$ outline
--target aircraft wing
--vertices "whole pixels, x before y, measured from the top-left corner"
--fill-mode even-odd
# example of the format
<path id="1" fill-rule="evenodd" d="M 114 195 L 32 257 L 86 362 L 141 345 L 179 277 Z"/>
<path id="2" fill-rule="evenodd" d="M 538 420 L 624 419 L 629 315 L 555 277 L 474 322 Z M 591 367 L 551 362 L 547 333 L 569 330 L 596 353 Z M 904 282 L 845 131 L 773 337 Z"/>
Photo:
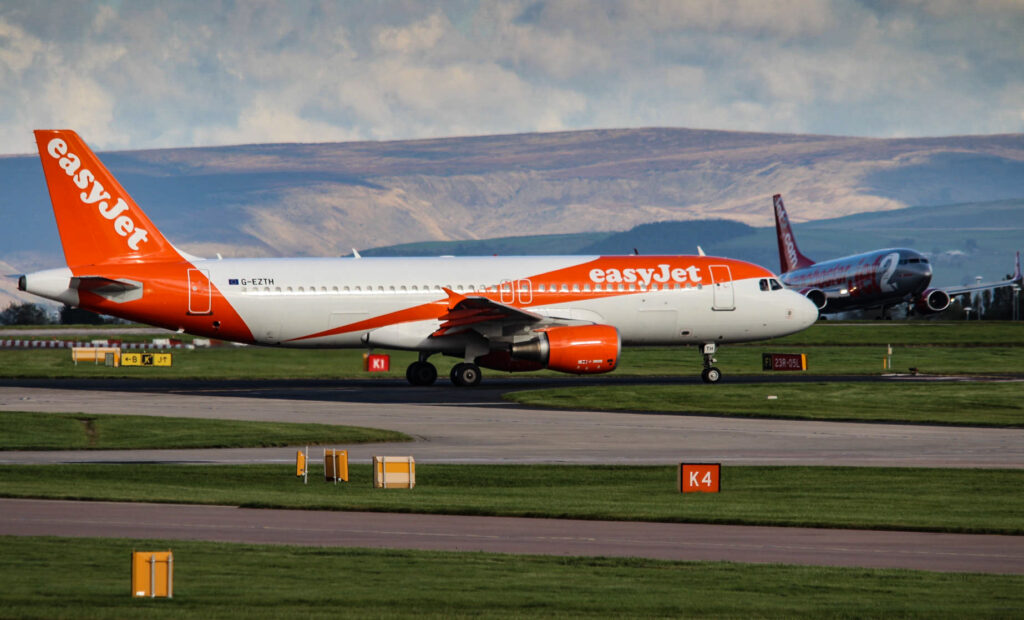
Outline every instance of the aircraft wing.
<path id="1" fill-rule="evenodd" d="M 1014 274 L 1010 279 L 1004 280 L 957 287 L 943 287 L 942 290 L 952 297 L 959 295 L 985 290 L 989 290 L 1014 285 L 1020 286 L 1024 285 L 1024 278 L 1022 278 L 1020 252 L 1017 252 L 1015 270 Z"/>
<path id="2" fill-rule="evenodd" d="M 440 328 L 432 334 L 433 338 L 461 332 L 471 328 L 476 329 L 487 323 L 518 324 L 530 324 L 545 321 L 547 317 L 525 310 L 490 300 L 484 297 L 468 296 L 462 295 L 446 288 L 445 292 L 449 295 L 449 303 L 448 312 L 439 318 L 442 322 Z"/>

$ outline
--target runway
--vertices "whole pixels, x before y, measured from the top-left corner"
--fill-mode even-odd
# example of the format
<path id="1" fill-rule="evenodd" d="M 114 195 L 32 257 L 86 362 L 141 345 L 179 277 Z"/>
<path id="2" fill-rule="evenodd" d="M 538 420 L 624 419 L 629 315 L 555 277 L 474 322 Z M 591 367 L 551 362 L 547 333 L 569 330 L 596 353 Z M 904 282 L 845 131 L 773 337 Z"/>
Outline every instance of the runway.
<path id="1" fill-rule="evenodd" d="M 414 443 L 346 445 L 354 462 L 368 462 L 372 454 L 413 454 L 420 463 L 580 463 L 671 464 L 682 460 L 720 462 L 726 465 L 820 465 L 1024 468 L 1024 429 L 996 429 L 910 425 L 744 419 L 708 416 L 539 410 L 512 406 L 499 399 L 500 387 L 487 390 L 417 389 L 393 382 L 159 382 L 156 386 L 138 382 L 27 382 L 28 386 L 7 380 L 0 390 L 0 410 L 128 414 L 357 425 L 398 430 L 415 437 Z M 1024 537 L 676 524 L 632 523 L 334 512 L 322 513 L 264 510 L 217 507 L 0 499 L 0 534 L 137 537 L 324 545 L 643 557 L 682 560 L 719 560 L 1024 574 Z M 212 463 L 293 463 L 295 449 L 0 452 L 0 463 L 125 462 Z"/>
<path id="2" fill-rule="evenodd" d="M 428 515 L 355 512 L 272 510 L 211 506 L 0 499 L 0 533 L 17 535 L 44 536 L 151 538 L 269 544 L 464 551 L 571 556 L 637 557 L 681 561 L 723 561 L 927 570 L 931 571 L 1024 574 L 1024 537 L 797 528 Z"/>
<path id="3" fill-rule="evenodd" d="M 374 453 L 412 454 L 423 463 L 556 463 L 669 464 L 687 460 L 739 465 L 835 465 L 870 466 L 1024 468 L 1024 429 L 995 429 L 937 426 L 749 419 L 705 416 L 544 410 L 513 407 L 482 391 L 468 401 L 474 390 L 432 389 L 433 404 L 410 401 L 408 394 L 422 396 L 423 392 L 390 382 L 378 382 L 374 390 L 341 382 L 311 390 L 259 384 L 221 386 L 216 382 L 173 388 L 176 383 L 162 382 L 163 391 L 156 392 L 10 387 L 0 387 L 0 410 L 130 414 L 354 425 L 398 430 L 418 439 L 414 443 L 337 446 L 348 449 L 353 462 L 368 462 Z M 221 450 L 0 452 L 0 463 L 115 462 L 234 463 L 269 463 L 294 461 L 294 447 Z M 368 393 L 375 392 L 393 402 L 365 402 Z M 360 395 L 359 401 L 345 400 L 352 392 Z M 301 391 L 303 400 L 290 398 Z"/>

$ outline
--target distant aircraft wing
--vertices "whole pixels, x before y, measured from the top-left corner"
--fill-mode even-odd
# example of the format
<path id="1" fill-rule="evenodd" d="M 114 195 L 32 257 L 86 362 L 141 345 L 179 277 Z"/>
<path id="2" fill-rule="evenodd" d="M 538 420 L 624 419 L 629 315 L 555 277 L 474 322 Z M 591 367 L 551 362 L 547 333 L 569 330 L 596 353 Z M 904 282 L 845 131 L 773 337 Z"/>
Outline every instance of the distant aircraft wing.
<path id="1" fill-rule="evenodd" d="M 982 283 L 972 285 L 956 287 L 943 287 L 942 290 L 952 297 L 959 295 L 971 293 L 979 291 L 988 290 L 1015 285 L 1020 286 L 1024 285 L 1024 278 L 1022 278 L 1020 252 L 1016 252 L 1016 262 L 1014 275 L 1010 278 L 1006 280 Z"/>
<path id="2" fill-rule="evenodd" d="M 526 325 L 546 321 L 547 317 L 525 310 L 490 300 L 484 297 L 466 296 L 445 288 L 445 292 L 449 295 L 449 303 L 448 312 L 439 318 L 442 322 L 440 328 L 432 334 L 432 337 L 439 337 L 481 327 L 485 324 L 491 323 L 514 324 Z"/>

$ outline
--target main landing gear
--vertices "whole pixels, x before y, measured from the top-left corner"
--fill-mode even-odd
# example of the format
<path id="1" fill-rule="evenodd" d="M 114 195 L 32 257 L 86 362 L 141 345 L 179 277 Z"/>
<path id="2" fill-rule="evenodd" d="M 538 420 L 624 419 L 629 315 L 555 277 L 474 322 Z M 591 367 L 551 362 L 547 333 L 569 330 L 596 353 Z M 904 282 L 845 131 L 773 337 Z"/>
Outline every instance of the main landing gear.
<path id="1" fill-rule="evenodd" d="M 438 373 L 436 367 L 421 356 L 421 359 L 411 364 L 408 368 L 406 374 L 406 378 L 411 385 L 418 386 L 427 386 L 431 385 L 436 381 Z"/>
<path id="2" fill-rule="evenodd" d="M 409 365 L 406 372 L 406 377 L 409 383 L 414 386 L 428 386 L 434 384 L 438 375 L 436 367 L 427 361 L 425 356 L 421 355 L 421 359 Z M 453 385 L 460 387 L 470 387 L 478 385 L 481 381 L 482 375 L 480 368 L 476 363 L 464 362 L 455 365 L 451 371 L 450 378 Z"/>
<path id="3" fill-rule="evenodd" d="M 470 387 L 478 385 L 480 383 L 482 376 L 480 369 L 475 363 L 464 362 L 455 365 L 451 370 L 450 377 L 453 385 L 461 387 Z"/>
<path id="4" fill-rule="evenodd" d="M 703 358 L 703 369 L 701 374 L 702 382 L 712 384 L 717 383 L 721 378 L 721 370 L 711 364 L 718 361 L 713 357 L 717 348 L 715 343 L 708 343 L 701 346 Z"/>

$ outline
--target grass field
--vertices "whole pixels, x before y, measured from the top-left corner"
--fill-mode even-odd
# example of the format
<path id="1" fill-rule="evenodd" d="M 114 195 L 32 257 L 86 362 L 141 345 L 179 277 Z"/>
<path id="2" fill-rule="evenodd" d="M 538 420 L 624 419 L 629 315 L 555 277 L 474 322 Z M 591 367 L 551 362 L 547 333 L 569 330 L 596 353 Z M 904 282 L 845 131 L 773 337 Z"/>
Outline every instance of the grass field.
<path id="1" fill-rule="evenodd" d="M 763 352 L 800 352 L 808 354 L 809 372 L 817 374 L 882 374 L 882 362 L 889 344 L 894 346 L 893 367 L 903 373 L 913 367 L 926 374 L 975 374 L 1024 373 L 1024 323 L 978 322 L 937 323 L 907 322 L 819 323 L 803 332 L 779 340 L 723 347 L 717 357 L 725 376 L 767 374 L 762 371 L 761 356 Z M 74 366 L 67 350 L 0 350 L 0 377 L 117 377 L 222 379 L 227 378 L 329 379 L 334 378 L 404 378 L 405 369 L 417 356 L 411 352 L 392 351 L 391 372 L 370 374 L 362 371 L 362 350 L 303 350 L 254 347 L 220 347 L 215 349 L 174 350 L 173 368 L 110 368 L 86 363 Z M 615 375 L 656 375 L 698 377 L 702 363 L 695 347 L 625 348 Z M 432 357 L 441 377 L 446 377 L 456 358 Z M 502 372 L 485 370 L 485 376 L 503 376 Z M 78 339 L 102 338 L 102 329 L 92 335 Z M 557 375 L 547 370 L 538 374 Z M 129 341 L 134 337 L 116 335 Z"/>
<path id="2" fill-rule="evenodd" d="M 677 412 L 750 417 L 885 422 L 900 422 L 978 426 L 1024 427 L 1024 382 L 995 383 L 985 382 L 955 383 L 913 382 L 891 383 L 853 383 L 825 382 L 793 384 L 647 385 L 592 386 L 520 391 L 503 395 L 506 400 L 530 406 L 572 409 Z"/>
<path id="3" fill-rule="evenodd" d="M 19 497 L 216 504 L 252 507 L 372 511 L 674 522 L 1024 534 L 1024 495 L 1024 470 L 995 470 L 826 467 L 724 467 L 722 494 L 681 494 L 676 491 L 676 469 L 670 466 L 418 465 L 416 489 L 392 493 L 372 488 L 369 465 L 350 465 L 350 483 L 339 485 L 314 482 L 321 470 L 314 464 L 308 485 L 301 484 L 290 465 L 213 466 L 82 464 L 78 465 L 0 466 L 0 496 Z"/>
<path id="4" fill-rule="evenodd" d="M 841 346 L 884 346 L 888 344 L 896 345 L 979 346 L 997 346 L 1024 347 L 1024 322 L 996 321 L 968 321 L 946 322 L 920 321 L 819 321 L 808 329 L 770 342 L 786 345 Z"/>
<path id="5" fill-rule="evenodd" d="M 38 618 L 390 617 L 1018 617 L 1024 607 L 1024 578 L 1017 576 L 956 575 L 922 572 L 655 561 L 237 545 L 190 542 L 0 537 L 0 617 Z M 674 467 L 419 465 L 415 490 L 386 492 L 372 489 L 368 465 L 351 465 L 351 483 L 336 486 L 313 480 L 320 467 L 314 464 L 309 486 L 296 479 L 293 465 L 210 466 L 102 465 L 0 466 L 0 496 L 200 503 L 266 507 L 915 530 L 1024 535 L 1024 471 L 895 468 L 725 467 L 721 495 L 676 493 Z M 898 420 L 929 423 L 1021 426 L 1021 384 L 950 385 L 872 384 L 873 398 L 855 384 L 728 386 L 730 375 L 760 375 L 762 352 L 807 352 L 813 374 L 876 374 L 891 342 L 896 370 L 954 374 L 1024 373 L 1024 327 L 1020 324 L 875 322 L 847 324 L 821 323 L 804 332 L 778 341 L 724 347 L 718 356 L 726 378 L 722 385 L 645 386 L 626 409 L 709 412 L 722 414 Z M 314 351 L 229 347 L 175 352 L 172 369 L 73 366 L 67 350 L 0 351 L 0 377 L 293 378 L 379 378 L 362 371 L 362 351 Z M 96 416 L 47 415 L 12 428 L 0 413 L 0 443 L 31 445 L 60 425 L 52 446 L 113 441 L 121 433 Z M 177 580 L 174 600 L 132 600 L 128 591 L 128 553 L 132 548 L 175 549 Z M 617 373 L 697 377 L 701 360 L 694 348 L 625 349 Z M 134 419 L 119 446 L 163 447 L 183 429 L 139 427 Z M 394 351 L 389 379 L 404 383 L 404 370 L 415 354 Z M 597 376 L 588 391 L 601 403 L 630 401 L 630 394 L 608 395 Z M 213 426 L 186 434 L 218 443 L 238 432 Z M 552 396 L 564 406 L 583 407 L 593 401 L 571 392 Z M 442 377 L 457 360 L 434 356 Z M 322 442 L 353 443 L 354 439 L 327 439 Z"/>
<path id="6" fill-rule="evenodd" d="M 304 350 L 255 347 L 225 348 L 173 351 L 173 366 L 169 368 L 133 367 L 108 368 L 101 364 L 81 363 L 75 367 L 67 350 L 0 350 L 0 377 L 23 378 L 31 377 L 205 379 L 404 379 L 405 368 L 417 358 L 413 352 L 391 351 L 391 371 L 371 374 L 362 370 L 362 350 Z M 886 346 L 788 346 L 767 343 L 756 346 L 729 346 L 721 348 L 717 356 L 726 379 L 732 375 L 771 375 L 762 370 L 762 354 L 766 352 L 808 354 L 808 372 L 815 374 L 858 375 L 883 373 L 882 361 L 886 354 Z M 972 346 L 894 346 L 893 367 L 899 372 L 907 373 L 911 367 L 928 374 L 979 374 L 1024 373 L 1024 347 Z M 614 376 L 639 375 L 698 377 L 701 369 L 701 359 L 694 347 L 676 348 L 625 348 Z M 447 385 L 447 374 L 458 358 L 435 356 L 430 359 L 438 368 L 440 385 Z M 522 377 L 560 375 L 551 371 L 516 375 Z M 508 376 L 505 372 L 484 369 L 485 377 Z"/>
<path id="7" fill-rule="evenodd" d="M 516 556 L 494 554 L 289 547 L 175 541 L 0 537 L 0 616 L 23 618 L 385 618 L 542 617 L 549 618 L 694 617 L 837 618 L 866 617 L 948 618 L 1016 617 L 1024 605 L 1024 576 L 951 574 L 916 571 L 756 565 L 725 563 L 690 563 L 629 559 Z M 175 562 L 174 599 L 131 599 L 128 556 L 132 550 L 173 550 Z"/>
<path id="8" fill-rule="evenodd" d="M 142 416 L 17 412 L 0 412 L 0 450 L 157 449 L 263 447 L 296 445 L 339 444 L 378 442 L 411 441 L 409 436 L 393 431 L 335 425 L 237 421 L 227 420 Z"/>

